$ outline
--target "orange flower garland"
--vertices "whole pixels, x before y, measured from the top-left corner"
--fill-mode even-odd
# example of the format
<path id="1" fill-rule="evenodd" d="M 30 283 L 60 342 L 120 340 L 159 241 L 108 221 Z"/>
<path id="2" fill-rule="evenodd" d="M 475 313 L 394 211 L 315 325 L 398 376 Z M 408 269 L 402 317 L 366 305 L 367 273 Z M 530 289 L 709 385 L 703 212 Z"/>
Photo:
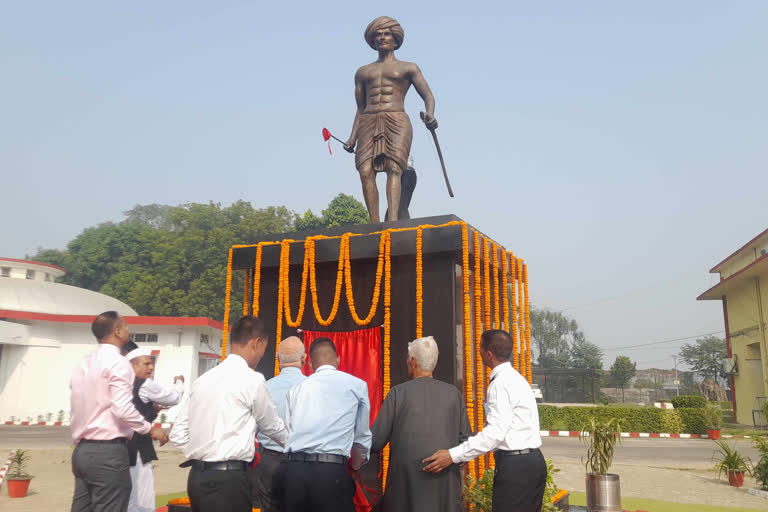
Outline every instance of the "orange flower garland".
<path id="1" fill-rule="evenodd" d="M 530 304 L 529 300 L 528 277 L 527 264 L 523 264 L 523 268 L 525 305 L 525 327 L 526 349 L 526 354 L 527 364 L 526 373 L 529 384 L 532 383 L 531 347 L 530 334 Z"/>
<path id="2" fill-rule="evenodd" d="M 350 248 L 349 240 L 347 240 L 346 251 L 344 256 L 346 292 L 346 296 L 350 312 L 353 320 L 357 325 L 364 326 L 369 324 L 376 314 L 381 290 L 382 265 L 384 262 L 384 253 L 383 249 L 385 244 L 390 243 L 391 239 L 391 231 L 387 231 L 387 242 L 384 241 L 384 235 L 382 233 L 379 248 L 379 257 L 377 266 L 376 277 L 372 299 L 372 303 L 368 314 L 365 319 L 361 319 L 357 314 L 353 293 Z"/>
<path id="3" fill-rule="evenodd" d="M 230 304 L 232 273 L 232 269 L 233 249 L 229 249 L 228 257 L 226 278 L 225 285 L 225 300 L 223 322 L 222 344 L 222 348 L 221 361 L 226 357 L 226 353 L 228 341 L 229 330 Z"/>
<path id="4" fill-rule="evenodd" d="M 419 227 L 416 233 L 416 319 L 416 338 L 423 338 L 423 229 Z"/>
<path id="5" fill-rule="evenodd" d="M 283 295 L 283 302 L 285 313 L 285 320 L 287 325 L 294 328 L 298 328 L 303 317 L 306 301 L 306 296 L 309 266 L 308 261 L 309 252 L 305 250 L 301 284 L 300 289 L 300 298 L 298 310 L 295 319 L 291 319 L 290 304 L 290 281 L 289 277 L 290 269 L 290 245 L 294 240 L 284 240 L 281 245 L 281 263 L 279 269 L 281 283 L 280 285 Z"/>
<path id="6" fill-rule="evenodd" d="M 472 364 L 472 357 L 473 351 L 471 306 L 469 264 L 469 249 L 468 228 L 466 223 L 462 223 L 462 284 L 463 306 L 463 329 L 465 381 L 465 404 L 470 425 L 475 425 L 475 416 L 473 391 Z M 476 463 L 473 458 L 469 463 L 469 475 L 476 475 Z"/>
<path id="7" fill-rule="evenodd" d="M 390 345 L 391 339 L 391 231 L 385 231 L 381 237 L 385 239 L 384 246 L 385 257 L 384 280 L 384 329 L 383 352 L 383 397 L 387 396 L 391 387 L 391 375 L 390 371 L 391 361 Z M 382 472 L 383 476 L 382 485 L 382 493 L 385 488 L 389 462 L 389 456 L 390 448 L 388 443 L 382 451 Z"/>
<path id="8" fill-rule="evenodd" d="M 525 355 L 526 351 L 524 329 L 524 323 L 523 319 L 524 313 L 522 271 L 522 266 L 523 260 L 519 258 L 517 260 L 517 271 L 518 315 L 518 330 L 520 350 L 519 365 L 519 371 L 524 378 L 526 376 L 527 364 Z"/>
<path id="9" fill-rule="evenodd" d="M 475 431 L 478 432 L 484 427 L 484 410 L 482 406 L 484 399 L 483 390 L 484 392 L 483 366 L 480 354 L 480 346 L 482 331 L 482 292 L 481 284 L 482 280 L 481 267 L 481 260 L 483 245 L 481 245 L 481 238 L 478 231 L 474 230 L 474 247 L 475 251 L 474 274 L 474 295 L 475 341 L 476 348 L 475 367 L 475 377 L 476 381 L 475 390 L 478 405 L 476 413 L 476 420 Z M 476 478 L 480 477 L 484 471 L 485 467 L 483 459 L 479 457 Z"/>
<path id="10" fill-rule="evenodd" d="M 323 326 L 329 326 L 335 318 L 338 312 L 339 305 L 341 294 L 341 289 L 344 279 L 344 270 L 345 260 L 343 256 L 348 247 L 349 241 L 349 235 L 345 234 L 340 238 L 339 254 L 339 258 L 335 288 L 331 311 L 328 317 L 324 319 L 321 314 L 319 308 L 315 263 L 315 238 L 309 239 L 305 242 L 305 250 L 310 251 L 309 269 L 310 273 L 310 286 L 312 297 L 312 303 L 316 321 Z"/>
<path id="11" fill-rule="evenodd" d="M 249 306 L 248 302 L 249 294 L 250 272 L 246 271 L 245 275 L 244 286 L 244 295 L 242 303 L 243 311 L 243 316 L 248 315 L 249 311 Z"/>
<path id="12" fill-rule="evenodd" d="M 503 315 L 502 324 L 502 328 L 509 332 L 510 328 L 509 321 L 509 296 L 508 291 L 509 269 L 509 260 L 508 255 L 504 252 L 502 247 L 502 317 Z"/>
<path id="13" fill-rule="evenodd" d="M 253 283 L 252 312 L 252 316 L 258 317 L 260 308 L 259 302 L 261 277 L 261 269 L 264 244 L 260 243 L 257 246 L 253 275 Z"/>
<path id="14" fill-rule="evenodd" d="M 498 252 L 499 248 L 498 244 L 494 242 L 493 245 L 493 259 L 492 257 L 493 265 L 494 307 L 493 311 L 494 319 L 493 328 L 498 329 L 502 328 L 500 321 L 500 298 L 499 275 L 499 263 Z"/>
<path id="15" fill-rule="evenodd" d="M 519 359 L 518 330 L 516 289 L 517 285 L 517 272 L 516 274 L 517 261 L 514 255 L 510 252 L 508 253 L 510 260 L 510 281 L 508 285 L 510 287 L 511 295 L 510 301 L 512 306 L 510 332 L 512 336 L 513 344 L 513 367 L 520 372 Z"/>
<path id="16" fill-rule="evenodd" d="M 484 237 L 483 245 L 485 256 L 483 263 L 483 280 L 484 316 L 484 330 L 491 329 L 491 321 L 492 317 L 491 304 L 491 295 L 490 266 L 491 260 L 490 253 L 491 241 Z"/>

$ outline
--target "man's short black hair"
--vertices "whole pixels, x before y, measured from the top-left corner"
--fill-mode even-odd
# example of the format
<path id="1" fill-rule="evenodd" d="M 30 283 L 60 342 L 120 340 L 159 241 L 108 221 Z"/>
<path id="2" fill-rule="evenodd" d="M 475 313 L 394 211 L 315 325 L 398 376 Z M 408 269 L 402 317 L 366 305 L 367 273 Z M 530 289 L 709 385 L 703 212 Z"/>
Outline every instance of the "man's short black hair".
<path id="1" fill-rule="evenodd" d="M 91 329 L 96 339 L 100 341 L 113 333 L 120 316 L 116 311 L 106 311 L 97 316 L 93 321 Z"/>
<path id="2" fill-rule="evenodd" d="M 334 342 L 330 338 L 324 337 L 319 337 L 311 343 L 309 351 L 310 359 L 315 360 L 315 354 L 320 350 L 331 350 L 335 356 L 337 353 L 336 348 Z"/>
<path id="3" fill-rule="evenodd" d="M 121 352 L 122 355 L 125 356 L 132 351 L 138 349 L 139 347 L 133 341 L 129 341 L 122 347 Z"/>
<path id="4" fill-rule="evenodd" d="M 504 362 L 509 361 L 513 351 L 513 343 L 510 334 L 506 331 L 499 329 L 493 329 L 482 332 L 481 341 L 481 347 L 485 350 L 489 351 L 500 361 Z"/>
<path id="5" fill-rule="evenodd" d="M 239 319 L 232 328 L 230 334 L 230 339 L 231 343 L 239 345 L 244 345 L 250 340 L 256 338 L 261 338 L 266 340 L 265 324 L 261 319 L 248 315 Z"/>

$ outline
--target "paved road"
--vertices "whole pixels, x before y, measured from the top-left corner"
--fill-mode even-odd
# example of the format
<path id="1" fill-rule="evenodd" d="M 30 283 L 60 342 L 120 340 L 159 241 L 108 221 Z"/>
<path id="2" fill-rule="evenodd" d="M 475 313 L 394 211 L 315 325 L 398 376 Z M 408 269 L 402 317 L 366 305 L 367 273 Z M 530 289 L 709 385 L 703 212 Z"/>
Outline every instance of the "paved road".
<path id="1" fill-rule="evenodd" d="M 622 438 L 623 443 L 616 449 L 614 463 L 663 467 L 681 467 L 698 468 L 709 467 L 713 464 L 711 460 L 713 452 L 716 447 L 713 441 L 697 439 Z M 543 438 L 544 444 L 542 448 L 545 457 L 563 461 L 573 461 L 580 462 L 586 451 L 586 446 L 576 438 Z M 729 443 L 737 448 L 741 453 L 750 457 L 756 462 L 759 458 L 759 454 L 751 445 L 750 439 L 730 439 Z"/>
<path id="2" fill-rule="evenodd" d="M 708 440 L 678 439 L 624 438 L 622 445 L 616 449 L 615 463 L 647 465 L 666 467 L 697 467 L 710 466 L 714 443 Z M 40 426 L 29 427 L 15 426 L 0 426 L 0 449 L 47 449 L 66 448 L 71 445 L 71 441 L 69 428 Z M 542 449 L 546 457 L 564 461 L 580 462 L 587 448 L 576 438 L 543 438 L 544 444 Z M 755 461 L 760 458 L 757 451 L 752 448 L 749 440 L 730 440 L 729 442 Z M 161 449 L 175 450 L 169 444 Z"/>

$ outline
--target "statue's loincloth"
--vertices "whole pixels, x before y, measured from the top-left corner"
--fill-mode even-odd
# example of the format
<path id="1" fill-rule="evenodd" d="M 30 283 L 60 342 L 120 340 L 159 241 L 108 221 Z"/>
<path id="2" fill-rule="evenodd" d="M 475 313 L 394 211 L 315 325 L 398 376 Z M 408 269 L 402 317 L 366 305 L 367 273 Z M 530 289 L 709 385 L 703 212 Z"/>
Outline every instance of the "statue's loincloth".
<path id="1" fill-rule="evenodd" d="M 359 120 L 355 162 L 358 170 L 365 161 L 372 160 L 372 167 L 375 172 L 385 171 L 384 160 L 388 158 L 396 162 L 401 171 L 405 169 L 412 141 L 412 126 L 408 115 L 404 112 L 383 112 L 374 114 L 362 114 Z"/>

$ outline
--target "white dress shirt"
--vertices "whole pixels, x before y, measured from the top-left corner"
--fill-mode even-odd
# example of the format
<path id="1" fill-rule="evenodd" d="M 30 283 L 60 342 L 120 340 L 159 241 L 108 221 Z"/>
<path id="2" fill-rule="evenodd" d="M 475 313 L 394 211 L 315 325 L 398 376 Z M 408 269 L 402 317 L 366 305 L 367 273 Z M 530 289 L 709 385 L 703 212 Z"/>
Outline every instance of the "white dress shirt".
<path id="1" fill-rule="evenodd" d="M 252 461 L 254 454 L 256 428 L 280 444 L 284 445 L 287 432 L 284 422 L 278 415 L 263 375 L 249 368 L 243 357 L 230 353 L 224 361 L 198 378 L 192 385 L 188 398 L 182 405 L 169 437 L 172 443 L 178 447 L 187 458 L 209 462 L 233 460 Z"/>
<path id="2" fill-rule="evenodd" d="M 531 388 L 528 382 L 507 362 L 497 366 L 491 371 L 490 382 L 484 407 L 486 420 L 486 425 L 484 429 L 460 445 L 449 450 L 453 463 L 462 463 L 473 459 L 487 452 L 498 450 L 518 450 L 539 448 L 542 444 L 540 434 L 538 408 Z"/>
<path id="3" fill-rule="evenodd" d="M 368 459 L 372 438 L 369 426 L 370 409 L 367 383 L 330 365 L 323 365 L 316 369 L 313 375 L 291 388 L 286 398 L 286 423 L 290 432 L 285 447 L 286 452 L 303 452 L 317 454 L 333 454 L 349 457 L 353 444 L 359 445 L 364 459 Z"/>
<path id="4" fill-rule="evenodd" d="M 184 382 L 180 381 L 175 382 L 172 387 L 162 385 L 151 379 L 147 379 L 141 386 L 138 394 L 140 399 L 146 403 L 152 402 L 160 405 L 169 407 L 177 405 L 181 400 L 184 393 Z"/>

